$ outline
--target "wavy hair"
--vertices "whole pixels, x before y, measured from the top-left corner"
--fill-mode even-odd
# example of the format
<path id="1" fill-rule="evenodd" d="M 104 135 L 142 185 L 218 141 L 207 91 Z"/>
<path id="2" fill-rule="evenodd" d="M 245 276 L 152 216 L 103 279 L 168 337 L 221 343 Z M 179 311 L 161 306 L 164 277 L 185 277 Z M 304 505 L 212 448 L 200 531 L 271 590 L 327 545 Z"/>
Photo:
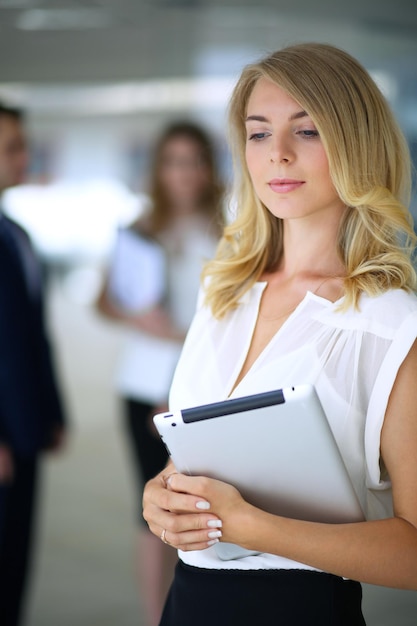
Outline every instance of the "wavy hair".
<path id="1" fill-rule="evenodd" d="M 248 101 L 256 82 L 265 77 L 281 88 L 307 112 L 316 126 L 328 158 L 331 179 L 337 192 L 347 209 L 339 229 L 338 252 L 347 272 L 344 279 L 345 296 L 343 308 L 357 305 L 361 291 L 373 296 L 392 288 L 401 288 L 411 291 L 416 289 L 416 275 L 412 262 L 416 238 L 408 206 L 411 192 L 411 162 L 407 143 L 384 97 L 366 70 L 346 52 L 326 44 L 306 43 L 285 48 L 245 67 L 234 89 L 229 106 L 230 139 L 235 171 L 236 219 L 225 228 L 214 260 L 206 265 L 203 275 L 207 280 L 207 301 L 216 317 L 221 317 L 230 309 L 236 307 L 241 297 L 265 271 L 273 270 L 281 258 L 283 245 L 282 220 L 273 216 L 255 194 L 245 160 L 246 129 L 245 123 Z"/>

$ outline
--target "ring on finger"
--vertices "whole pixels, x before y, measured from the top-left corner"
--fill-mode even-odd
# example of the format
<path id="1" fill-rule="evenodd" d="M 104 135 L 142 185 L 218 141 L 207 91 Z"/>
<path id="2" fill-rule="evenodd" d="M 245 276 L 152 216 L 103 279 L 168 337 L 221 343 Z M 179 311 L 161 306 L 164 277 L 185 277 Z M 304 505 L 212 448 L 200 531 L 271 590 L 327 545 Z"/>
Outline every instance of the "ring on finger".
<path id="1" fill-rule="evenodd" d="M 172 545 L 167 541 L 166 536 L 166 529 L 162 529 L 162 531 L 160 537 L 161 541 L 167 545 Z"/>

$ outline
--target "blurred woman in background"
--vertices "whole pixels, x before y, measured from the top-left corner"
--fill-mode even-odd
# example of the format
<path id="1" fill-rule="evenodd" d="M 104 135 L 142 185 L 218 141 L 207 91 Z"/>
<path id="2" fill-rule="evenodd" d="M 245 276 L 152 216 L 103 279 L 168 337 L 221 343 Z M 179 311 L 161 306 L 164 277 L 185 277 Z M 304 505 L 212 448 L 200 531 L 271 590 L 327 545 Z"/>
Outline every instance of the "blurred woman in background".
<path id="1" fill-rule="evenodd" d="M 153 536 L 142 522 L 141 505 L 143 484 L 160 471 L 167 462 L 167 453 L 154 429 L 152 418 L 154 414 L 167 409 L 167 398 L 172 377 L 186 333 L 194 313 L 203 262 L 213 256 L 222 228 L 222 187 L 216 165 L 212 143 L 205 131 L 195 124 L 178 122 L 165 129 L 155 147 L 150 177 L 150 208 L 127 228 L 120 229 L 110 267 L 97 303 L 98 310 L 110 319 L 123 323 L 130 332 L 117 374 L 117 390 L 123 401 L 126 426 L 137 480 L 140 528 L 137 565 L 141 597 L 149 625 L 157 625 L 176 560 L 176 552 Z"/>

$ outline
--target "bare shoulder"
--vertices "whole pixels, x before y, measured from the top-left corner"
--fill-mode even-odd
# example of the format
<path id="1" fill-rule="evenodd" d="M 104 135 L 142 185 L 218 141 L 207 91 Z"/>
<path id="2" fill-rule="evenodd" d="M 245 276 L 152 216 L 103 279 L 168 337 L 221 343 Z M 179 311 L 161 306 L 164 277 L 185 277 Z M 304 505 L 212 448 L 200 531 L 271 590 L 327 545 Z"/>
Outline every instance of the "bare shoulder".
<path id="1" fill-rule="evenodd" d="M 398 372 L 395 383 L 391 392 L 381 435 L 381 454 L 391 480 L 393 488 L 395 513 L 407 520 L 417 527 L 417 389 L 417 339 L 409 351 Z"/>
<path id="2" fill-rule="evenodd" d="M 384 422 L 383 435 L 388 435 L 392 441 L 399 439 L 406 442 L 408 438 L 403 431 L 403 428 L 407 429 L 411 427 L 416 439 L 415 443 L 416 447 L 416 460 L 417 458 L 417 387 L 416 383 L 417 377 L 417 340 L 416 338 L 401 365 L 398 371 L 390 396 Z"/>

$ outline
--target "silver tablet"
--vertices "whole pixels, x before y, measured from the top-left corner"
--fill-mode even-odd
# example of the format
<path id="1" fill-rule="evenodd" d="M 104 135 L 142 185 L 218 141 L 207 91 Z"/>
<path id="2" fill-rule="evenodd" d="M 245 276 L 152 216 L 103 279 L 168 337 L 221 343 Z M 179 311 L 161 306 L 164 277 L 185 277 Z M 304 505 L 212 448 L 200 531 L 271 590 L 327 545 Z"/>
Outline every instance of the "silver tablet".
<path id="1" fill-rule="evenodd" d="M 210 476 L 233 484 L 247 501 L 264 510 L 278 515 L 305 520 L 333 523 L 356 522 L 365 518 L 314 386 L 300 385 L 156 415 L 154 423 L 178 471 L 186 474 Z M 254 553 L 221 541 L 216 547 L 219 557 L 225 559 L 235 558 Z"/>

